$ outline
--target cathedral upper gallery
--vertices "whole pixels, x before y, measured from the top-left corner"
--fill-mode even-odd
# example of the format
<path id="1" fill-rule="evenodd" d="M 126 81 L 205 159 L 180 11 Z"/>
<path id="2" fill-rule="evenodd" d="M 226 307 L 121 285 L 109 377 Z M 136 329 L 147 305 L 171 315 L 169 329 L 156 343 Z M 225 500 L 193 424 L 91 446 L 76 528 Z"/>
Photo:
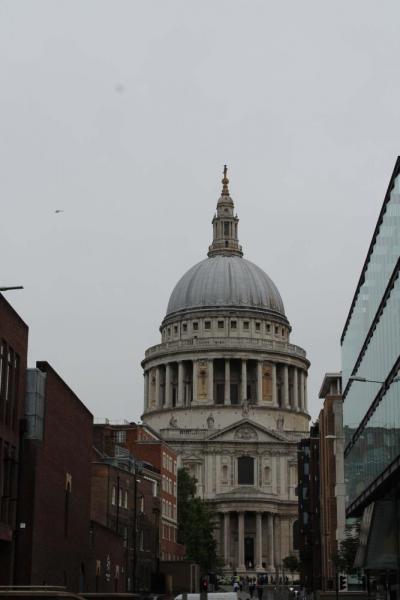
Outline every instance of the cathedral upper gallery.
<path id="1" fill-rule="evenodd" d="M 308 361 L 304 349 L 289 342 L 291 329 L 280 294 L 275 284 L 261 268 L 244 258 L 238 238 L 238 220 L 228 186 L 227 170 L 225 166 L 221 193 L 213 220 L 213 239 L 206 258 L 188 270 L 173 289 L 161 327 L 161 343 L 148 349 L 142 362 L 144 373 L 144 421 L 159 433 L 178 453 L 179 466 L 185 466 L 198 480 L 198 492 L 220 516 L 216 534 L 219 552 L 227 570 L 240 572 L 263 571 L 275 574 L 282 568 L 282 558 L 296 551 L 297 479 L 297 442 L 308 431 L 307 384 Z"/>

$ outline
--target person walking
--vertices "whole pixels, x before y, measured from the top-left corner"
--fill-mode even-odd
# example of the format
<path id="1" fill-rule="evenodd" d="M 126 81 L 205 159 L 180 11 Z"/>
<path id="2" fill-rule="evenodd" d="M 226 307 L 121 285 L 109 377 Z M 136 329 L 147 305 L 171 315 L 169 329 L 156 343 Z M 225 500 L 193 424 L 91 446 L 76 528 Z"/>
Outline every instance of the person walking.
<path id="1" fill-rule="evenodd" d="M 257 581 L 257 585 L 256 585 L 258 597 L 258 600 L 262 600 L 263 594 L 263 584 L 261 579 L 260 577 Z"/>

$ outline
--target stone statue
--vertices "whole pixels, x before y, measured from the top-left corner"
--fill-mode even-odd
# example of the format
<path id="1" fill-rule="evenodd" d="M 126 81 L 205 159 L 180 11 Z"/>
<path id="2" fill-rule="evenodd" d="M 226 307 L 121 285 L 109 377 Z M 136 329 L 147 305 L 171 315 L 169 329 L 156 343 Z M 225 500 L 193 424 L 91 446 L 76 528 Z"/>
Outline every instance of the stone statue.
<path id="1" fill-rule="evenodd" d="M 213 429 L 215 424 L 214 419 L 212 414 L 211 413 L 207 419 L 207 425 L 208 429 Z"/>
<path id="2" fill-rule="evenodd" d="M 244 399 L 242 403 L 242 414 L 243 416 L 247 416 L 249 412 L 249 401 L 246 399 Z"/>
<path id="3" fill-rule="evenodd" d="M 173 415 L 172 415 L 169 422 L 170 427 L 175 428 L 177 428 L 177 420 L 175 416 Z"/>
<path id="4" fill-rule="evenodd" d="M 279 431 L 283 431 L 284 425 L 284 418 L 281 414 L 277 419 L 276 424 L 277 422 L 277 430 Z"/>

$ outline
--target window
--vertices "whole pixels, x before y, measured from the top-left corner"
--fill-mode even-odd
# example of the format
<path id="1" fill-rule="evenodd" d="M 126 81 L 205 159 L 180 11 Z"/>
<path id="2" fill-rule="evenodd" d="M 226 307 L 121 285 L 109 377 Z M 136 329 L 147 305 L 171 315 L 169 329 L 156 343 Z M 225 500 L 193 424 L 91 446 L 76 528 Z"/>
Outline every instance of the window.
<path id="1" fill-rule="evenodd" d="M 167 334 L 169 338 L 171 334 L 171 330 L 169 326 L 167 329 Z"/>
<path id="2" fill-rule="evenodd" d="M 237 327 L 237 322 L 233 320 L 232 322 L 231 320 L 231 329 L 236 329 Z"/>
<path id="3" fill-rule="evenodd" d="M 211 322 L 209 321 L 205 321 L 205 328 L 206 330 L 210 330 L 211 328 Z"/>
<path id="4" fill-rule="evenodd" d="M 269 333 L 270 333 L 271 327 L 271 326 L 268 322 L 266 325 L 266 332 Z"/>
<path id="5" fill-rule="evenodd" d="M 112 494 L 111 501 L 112 505 L 116 505 L 116 486 L 113 486 L 112 489 Z"/>
<path id="6" fill-rule="evenodd" d="M 285 332 L 285 331 L 283 327 L 281 331 L 282 331 L 282 335 L 284 338 Z"/>
<path id="7" fill-rule="evenodd" d="M 115 441 L 117 444 L 121 444 L 126 442 L 126 430 L 120 430 L 115 432 Z"/>
<path id="8" fill-rule="evenodd" d="M 122 507 L 123 505 L 123 490 L 121 490 L 118 486 L 117 491 L 118 499 L 118 503 L 119 507 Z"/>
<path id="9" fill-rule="evenodd" d="M 238 485 L 254 485 L 254 458 L 248 456 L 238 457 Z"/>
<path id="10" fill-rule="evenodd" d="M 182 325 L 183 332 L 187 332 L 187 325 L 188 324 L 184 323 Z"/>
<path id="11" fill-rule="evenodd" d="M 218 327 L 219 329 L 223 329 L 224 327 L 224 322 L 223 320 L 219 320 L 218 323 Z"/>
<path id="12" fill-rule="evenodd" d="M 143 495 L 140 498 L 140 509 L 139 509 L 142 514 L 144 514 L 145 510 L 145 499 Z"/>
<path id="13" fill-rule="evenodd" d="M 198 330 L 198 322 L 193 322 L 193 330 L 196 331 Z"/>
<path id="14" fill-rule="evenodd" d="M 244 321 L 243 324 L 243 328 L 244 330 L 248 330 L 249 328 L 249 323 L 248 321 Z"/>
<path id="15" fill-rule="evenodd" d="M 255 327 L 256 331 L 260 331 L 260 323 L 258 322 L 256 322 Z"/>
<path id="16" fill-rule="evenodd" d="M 227 465 L 223 465 L 222 470 L 222 481 L 223 483 L 227 483 L 228 481 L 228 467 Z"/>
<path id="17" fill-rule="evenodd" d="M 128 507 L 128 492 L 126 489 L 124 492 L 124 508 L 127 509 Z"/>
<path id="18" fill-rule="evenodd" d="M 275 326 L 275 334 L 278 335 L 279 333 L 279 327 L 277 326 Z"/>
<path id="19" fill-rule="evenodd" d="M 174 328 L 174 334 L 177 334 L 178 332 L 178 326 L 176 325 L 175 324 L 173 330 Z"/>
<path id="20" fill-rule="evenodd" d="M 229 236 L 229 222 L 224 222 L 224 236 Z"/>

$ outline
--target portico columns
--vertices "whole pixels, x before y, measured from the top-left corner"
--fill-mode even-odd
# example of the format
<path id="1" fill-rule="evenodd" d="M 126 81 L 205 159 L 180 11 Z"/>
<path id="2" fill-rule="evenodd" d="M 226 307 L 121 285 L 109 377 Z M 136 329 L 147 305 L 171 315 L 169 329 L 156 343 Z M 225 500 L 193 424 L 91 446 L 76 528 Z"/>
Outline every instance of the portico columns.
<path id="1" fill-rule="evenodd" d="M 267 570 L 272 573 L 275 571 L 274 558 L 274 528 L 273 513 L 267 513 L 267 529 L 268 533 L 267 534 L 269 543 L 268 554 L 268 566 Z"/>
<path id="2" fill-rule="evenodd" d="M 239 512 L 238 515 L 238 571 L 245 571 L 244 552 L 244 512 Z"/>
<path id="3" fill-rule="evenodd" d="M 155 384 L 155 403 L 157 408 L 159 408 L 161 404 L 160 399 L 161 399 L 160 378 L 160 367 L 158 366 L 156 367 Z"/>
<path id="4" fill-rule="evenodd" d="M 298 371 L 297 367 L 294 367 L 293 376 L 293 407 L 295 411 L 299 410 L 299 406 L 298 401 L 299 401 L 298 392 Z"/>
<path id="5" fill-rule="evenodd" d="M 242 402 L 247 399 L 247 361 L 244 359 L 242 359 L 241 364 L 241 400 Z"/>
<path id="6" fill-rule="evenodd" d="M 257 511 L 256 516 L 256 543 L 255 564 L 255 568 L 257 572 L 263 570 L 262 561 L 262 513 Z"/>
<path id="7" fill-rule="evenodd" d="M 307 392 L 307 375 L 305 372 L 304 377 L 304 409 L 307 413 L 308 409 L 308 405 Z"/>
<path id="8" fill-rule="evenodd" d="M 183 380 L 184 372 L 184 366 L 182 361 L 178 362 L 178 400 L 177 405 L 179 406 L 183 406 L 184 390 L 184 384 Z"/>
<path id="9" fill-rule="evenodd" d="M 277 393 L 277 369 L 276 364 L 272 364 L 272 400 L 273 406 L 278 406 Z"/>
<path id="10" fill-rule="evenodd" d="M 213 396 L 214 388 L 214 384 L 213 363 L 213 359 L 212 359 L 208 361 L 208 402 L 213 404 L 214 400 Z"/>
<path id="11" fill-rule="evenodd" d="M 262 361 L 257 361 L 257 403 L 259 406 L 262 402 L 262 365 Z"/>
<path id="12" fill-rule="evenodd" d="M 167 362 L 165 369 L 166 369 L 165 374 L 165 406 L 170 408 L 171 404 L 171 365 Z"/>
<path id="13" fill-rule="evenodd" d="M 224 396 L 224 403 L 229 405 L 230 403 L 231 405 L 230 388 L 230 361 L 229 359 L 225 359 L 225 375 Z"/>
<path id="14" fill-rule="evenodd" d="M 289 407 L 289 382 L 288 371 L 288 367 L 287 365 L 283 365 L 283 405 L 284 409 Z"/>
<path id="15" fill-rule="evenodd" d="M 228 569 L 230 568 L 230 556 L 229 552 L 230 544 L 229 545 L 230 537 L 230 513 L 225 511 L 224 516 L 224 560 L 225 568 Z"/>

